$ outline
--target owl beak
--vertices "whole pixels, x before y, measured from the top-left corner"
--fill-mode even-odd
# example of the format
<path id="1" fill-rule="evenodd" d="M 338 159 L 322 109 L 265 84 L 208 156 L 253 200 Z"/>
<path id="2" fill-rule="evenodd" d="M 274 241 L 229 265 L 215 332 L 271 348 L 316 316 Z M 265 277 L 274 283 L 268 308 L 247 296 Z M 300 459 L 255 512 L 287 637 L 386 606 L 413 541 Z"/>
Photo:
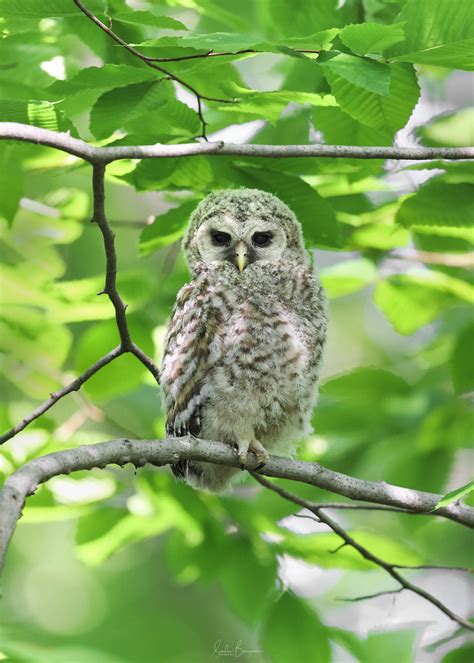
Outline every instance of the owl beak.
<path id="1" fill-rule="evenodd" d="M 236 246 L 236 250 L 235 257 L 236 265 L 241 273 L 249 263 L 248 250 L 246 245 L 243 241 L 239 241 Z"/>

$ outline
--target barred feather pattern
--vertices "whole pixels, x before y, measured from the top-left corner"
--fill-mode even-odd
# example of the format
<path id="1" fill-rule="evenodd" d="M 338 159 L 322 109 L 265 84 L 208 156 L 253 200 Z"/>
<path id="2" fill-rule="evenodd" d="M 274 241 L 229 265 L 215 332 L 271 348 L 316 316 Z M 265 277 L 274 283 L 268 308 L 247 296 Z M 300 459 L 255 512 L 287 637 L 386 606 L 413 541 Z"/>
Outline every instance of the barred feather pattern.
<path id="1" fill-rule="evenodd" d="M 230 263 L 193 263 L 194 279 L 179 292 L 167 333 L 161 375 L 163 405 L 167 415 L 167 433 L 173 436 L 193 435 L 204 439 L 219 440 L 234 445 L 241 439 L 255 438 L 269 451 L 291 454 L 298 442 L 311 431 L 311 414 L 316 402 L 319 372 L 327 325 L 326 301 L 318 278 L 306 264 L 306 258 L 297 251 L 287 251 L 279 262 L 255 262 L 240 273 Z M 229 488 L 241 474 L 240 470 L 206 463 L 184 462 L 173 466 L 174 474 L 196 487 L 221 492 Z"/>

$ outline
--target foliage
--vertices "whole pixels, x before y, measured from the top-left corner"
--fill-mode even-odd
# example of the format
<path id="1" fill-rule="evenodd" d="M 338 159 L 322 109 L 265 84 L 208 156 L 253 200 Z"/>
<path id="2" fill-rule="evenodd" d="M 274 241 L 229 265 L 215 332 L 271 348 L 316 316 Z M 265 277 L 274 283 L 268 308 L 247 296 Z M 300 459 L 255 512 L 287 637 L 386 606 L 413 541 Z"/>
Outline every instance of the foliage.
<path id="1" fill-rule="evenodd" d="M 301 456 L 351 475 L 447 494 L 444 500 L 471 499 L 465 460 L 473 424 L 466 397 L 472 392 L 472 278 L 456 259 L 472 251 L 474 165 L 468 162 L 435 162 L 401 167 L 405 179 L 400 189 L 388 165 L 376 160 L 197 157 L 112 163 L 107 172 L 107 211 L 117 236 L 119 290 L 128 304 L 128 320 L 136 342 L 158 359 L 164 328 L 176 293 L 188 276 L 177 245 L 193 207 L 210 190 L 248 185 L 274 192 L 296 211 L 331 301 L 331 326 L 320 402 L 314 417 L 315 434 L 301 446 Z M 343 661 L 346 653 L 365 663 L 415 660 L 415 629 L 400 628 L 355 634 L 337 597 L 385 591 L 388 580 L 352 550 L 330 553 L 339 544 L 336 535 L 313 529 L 297 536 L 293 506 L 248 484 L 232 496 L 216 497 L 176 484 L 166 472 L 145 468 L 136 474 L 109 470 L 53 479 L 30 499 L 8 563 L 0 651 L 9 660 L 32 663 L 57 660 L 121 663 L 164 661 L 210 660 L 217 642 L 259 651 L 250 660 L 290 663 L 294 660 Z M 137 12 L 123 0 L 88 0 L 87 7 L 148 58 L 189 58 L 160 64 L 200 94 L 207 135 L 248 136 L 251 143 L 391 145 L 409 122 L 423 89 L 441 94 L 454 68 L 472 72 L 474 29 L 470 0 L 366 0 L 276 1 L 161 0 L 141 3 Z M 91 212 L 90 169 L 79 160 L 44 147 L 3 142 L 0 156 L 1 278 L 0 343 L 2 351 L 0 419 L 4 430 L 119 342 L 112 306 L 96 294 L 103 286 L 104 255 L 97 229 L 88 223 Z M 0 119 L 63 131 L 98 144 L 118 145 L 193 142 L 204 131 L 194 94 L 122 48 L 89 21 L 70 0 L 0 0 Z M 156 386 L 135 358 L 125 354 L 0 449 L 0 471 L 4 478 L 27 460 L 58 449 L 118 436 L 153 437 L 165 434 Z M 452 523 L 377 512 L 344 513 L 344 523 L 359 541 L 395 564 L 469 565 L 469 543 Z M 472 140 L 472 110 L 464 109 L 434 118 L 416 132 L 418 142 L 428 146 L 465 146 Z M 283 570 L 289 559 L 331 570 L 332 586 L 306 594 Z M 444 646 L 445 661 L 473 658 L 469 644 L 455 652 L 459 640 Z M 321 491 L 298 485 L 294 491 L 310 499 L 327 499 Z"/>

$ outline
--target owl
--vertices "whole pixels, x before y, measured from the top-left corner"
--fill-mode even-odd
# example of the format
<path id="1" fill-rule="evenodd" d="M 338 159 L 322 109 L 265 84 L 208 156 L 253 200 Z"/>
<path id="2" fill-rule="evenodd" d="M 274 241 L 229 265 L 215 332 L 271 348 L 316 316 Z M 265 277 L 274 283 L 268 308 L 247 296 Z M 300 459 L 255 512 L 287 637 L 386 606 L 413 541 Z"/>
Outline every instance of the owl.
<path id="1" fill-rule="evenodd" d="M 269 451 L 291 455 L 298 441 L 311 432 L 310 419 L 316 402 L 318 377 L 327 326 L 326 301 L 321 285 L 308 263 L 300 225 L 293 212 L 274 195 L 260 190 L 244 188 L 213 193 L 201 202 L 192 215 L 182 245 L 193 279 L 179 291 L 167 332 L 161 370 L 162 401 L 166 415 L 167 435 L 175 437 L 191 435 L 199 438 L 225 442 L 233 447 L 243 465 L 251 451 L 260 467 L 267 461 Z M 171 466 L 174 474 L 194 487 L 219 492 L 227 491 L 242 472 L 237 469 L 204 462 L 182 461 Z"/>

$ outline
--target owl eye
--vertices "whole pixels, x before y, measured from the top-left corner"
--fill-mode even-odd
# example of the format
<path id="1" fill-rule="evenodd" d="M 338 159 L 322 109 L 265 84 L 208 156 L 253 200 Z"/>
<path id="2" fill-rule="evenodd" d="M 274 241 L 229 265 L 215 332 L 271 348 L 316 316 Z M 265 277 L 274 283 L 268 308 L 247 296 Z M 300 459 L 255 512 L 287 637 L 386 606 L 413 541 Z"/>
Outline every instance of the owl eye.
<path id="1" fill-rule="evenodd" d="M 217 246 L 222 246 L 229 245 L 231 241 L 231 237 L 230 234 L 222 232 L 216 231 L 212 231 L 211 234 L 213 244 Z"/>
<path id="2" fill-rule="evenodd" d="M 272 234 L 268 232 L 257 232 L 252 236 L 252 240 L 253 244 L 259 247 L 263 247 L 268 246 L 271 242 L 272 238 Z"/>

